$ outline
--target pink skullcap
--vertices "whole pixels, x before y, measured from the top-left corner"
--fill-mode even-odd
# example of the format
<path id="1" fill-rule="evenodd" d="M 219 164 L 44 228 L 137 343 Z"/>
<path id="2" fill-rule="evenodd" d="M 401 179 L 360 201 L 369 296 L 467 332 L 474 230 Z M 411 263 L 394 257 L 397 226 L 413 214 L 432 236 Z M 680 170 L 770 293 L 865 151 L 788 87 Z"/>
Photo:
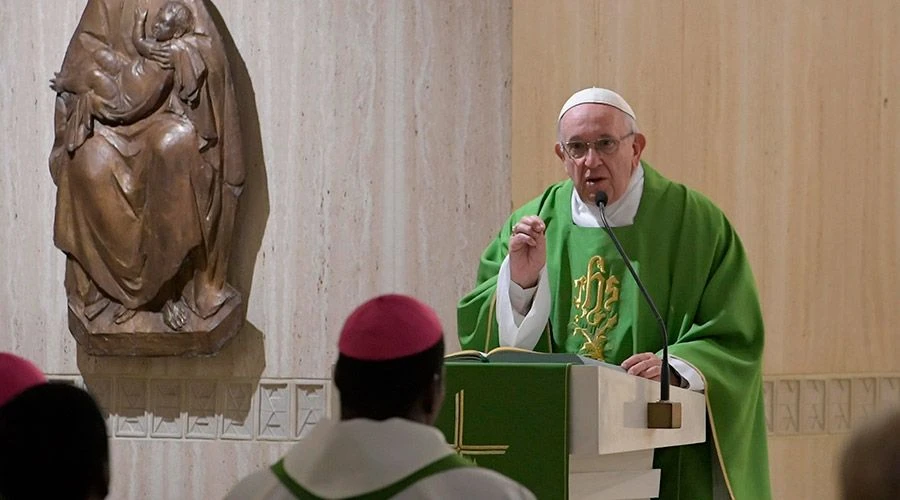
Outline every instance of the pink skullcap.
<path id="1" fill-rule="evenodd" d="M 25 390 L 33 386 L 47 382 L 45 376 L 34 364 L 27 360 L 13 354 L 0 352 L 0 406 L 2 406 L 10 400 Z"/>
<path id="2" fill-rule="evenodd" d="M 342 329 L 338 344 L 340 354 L 359 360 L 370 361 L 383 361 L 392 360 L 420 353 L 436 345 L 443 337 L 442 327 L 436 314 L 430 307 L 419 301 L 408 296 L 392 294 L 380 296 L 370 300 L 360 306 L 347 318 Z"/>

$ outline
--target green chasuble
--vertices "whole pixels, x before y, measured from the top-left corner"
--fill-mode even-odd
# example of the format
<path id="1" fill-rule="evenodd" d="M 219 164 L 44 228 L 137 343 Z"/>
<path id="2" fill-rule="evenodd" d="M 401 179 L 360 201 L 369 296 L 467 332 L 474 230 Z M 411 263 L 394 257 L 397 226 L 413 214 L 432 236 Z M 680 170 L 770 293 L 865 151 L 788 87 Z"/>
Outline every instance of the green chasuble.
<path id="1" fill-rule="evenodd" d="M 702 374 L 705 384 L 709 429 L 707 443 L 656 450 L 654 463 L 662 470 L 660 493 L 663 499 L 712 499 L 714 455 L 722 465 L 726 486 L 734 499 L 760 499 L 771 498 L 762 389 L 761 362 L 764 340 L 764 327 L 753 277 L 741 242 L 723 213 L 701 194 L 664 178 L 644 162 L 644 189 L 633 225 L 613 228 L 660 311 L 669 331 L 669 352 L 693 366 Z M 550 319 L 534 350 L 546 352 L 579 352 L 617 365 L 636 352 L 661 352 L 662 342 L 656 321 L 604 228 L 576 227 L 571 218 L 573 183 L 568 180 L 550 186 L 543 194 L 513 213 L 481 257 L 476 288 L 458 304 L 459 338 L 463 349 L 488 350 L 498 346 L 498 327 L 495 312 L 497 274 L 507 252 L 512 227 L 522 216 L 537 214 L 546 222 L 547 260 L 551 302 Z"/>

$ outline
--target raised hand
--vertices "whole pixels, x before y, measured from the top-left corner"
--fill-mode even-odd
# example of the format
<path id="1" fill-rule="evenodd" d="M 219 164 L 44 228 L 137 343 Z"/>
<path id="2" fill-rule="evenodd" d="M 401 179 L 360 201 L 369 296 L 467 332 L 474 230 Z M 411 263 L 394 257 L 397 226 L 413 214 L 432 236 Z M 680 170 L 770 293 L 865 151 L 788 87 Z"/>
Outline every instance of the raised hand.
<path id="1" fill-rule="evenodd" d="M 546 262 L 546 240 L 545 233 L 546 225 L 540 217 L 534 215 L 521 218 L 512 228 L 512 234 L 509 241 L 509 252 L 510 276 L 511 280 L 523 288 L 533 287 L 538 281 L 540 273 Z"/>

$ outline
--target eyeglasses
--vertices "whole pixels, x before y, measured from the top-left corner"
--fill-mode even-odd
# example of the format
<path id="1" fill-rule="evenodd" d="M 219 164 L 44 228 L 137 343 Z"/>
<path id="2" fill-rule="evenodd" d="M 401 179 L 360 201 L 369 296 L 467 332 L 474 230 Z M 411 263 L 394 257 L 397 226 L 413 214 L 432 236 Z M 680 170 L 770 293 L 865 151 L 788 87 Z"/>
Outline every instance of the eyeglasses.
<path id="1" fill-rule="evenodd" d="M 579 160 L 583 158 L 587 155 L 589 149 L 592 148 L 597 152 L 606 155 L 612 155 L 617 151 L 621 141 L 636 134 L 632 131 L 618 138 L 612 137 L 604 137 L 592 142 L 580 141 L 571 141 L 563 143 L 563 148 L 570 157 L 574 160 Z"/>

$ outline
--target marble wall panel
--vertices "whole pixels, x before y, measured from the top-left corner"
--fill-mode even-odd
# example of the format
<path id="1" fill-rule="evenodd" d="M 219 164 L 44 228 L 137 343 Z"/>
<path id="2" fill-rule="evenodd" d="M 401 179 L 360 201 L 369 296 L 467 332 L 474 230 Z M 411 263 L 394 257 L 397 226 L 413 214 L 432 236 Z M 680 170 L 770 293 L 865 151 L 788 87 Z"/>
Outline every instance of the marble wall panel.
<path id="1" fill-rule="evenodd" d="M 0 350 L 22 353 L 55 377 L 88 387 L 104 407 L 113 444 L 113 498 L 218 498 L 239 477 L 271 462 L 326 415 L 329 406 L 328 379 L 336 352 L 334 345 L 344 317 L 358 304 L 378 292 L 414 293 L 434 306 L 446 326 L 448 350 L 455 350 L 455 302 L 473 284 L 478 256 L 510 209 L 510 134 L 511 2 L 466 0 L 272 1 L 214 0 L 215 9 L 229 31 L 240 103 L 245 113 L 248 179 L 241 197 L 230 278 L 247 300 L 247 323 L 237 338 L 213 358 L 151 359 L 94 358 L 80 351 L 67 331 L 63 256 L 52 244 L 55 191 L 48 169 L 54 97 L 47 82 L 59 67 L 86 0 L 39 0 L 0 3 L 0 73 L 7 79 L 0 100 L 0 288 Z"/>

